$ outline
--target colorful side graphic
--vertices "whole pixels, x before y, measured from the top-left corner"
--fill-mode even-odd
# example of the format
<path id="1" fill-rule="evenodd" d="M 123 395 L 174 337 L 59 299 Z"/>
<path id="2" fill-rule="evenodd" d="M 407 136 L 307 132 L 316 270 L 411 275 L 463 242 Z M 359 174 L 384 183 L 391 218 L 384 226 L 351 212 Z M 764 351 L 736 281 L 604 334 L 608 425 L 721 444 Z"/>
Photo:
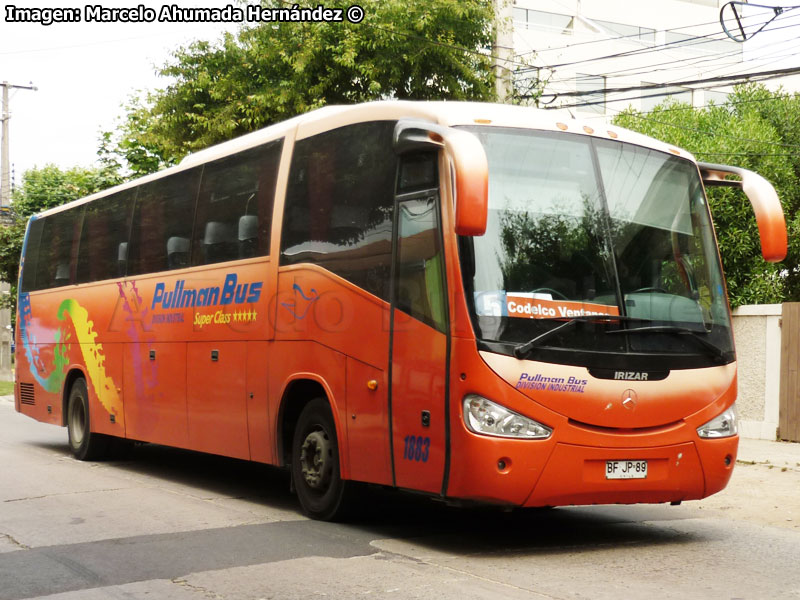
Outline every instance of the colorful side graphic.
<path id="1" fill-rule="evenodd" d="M 63 321 L 68 314 L 70 318 L 80 347 L 87 373 L 94 389 L 97 397 L 108 413 L 115 415 L 115 421 L 124 428 L 124 417 L 122 404 L 114 381 L 105 371 L 105 359 L 102 344 L 95 342 L 97 334 L 94 330 L 93 322 L 89 319 L 88 311 L 74 300 L 66 299 L 61 304 L 58 310 L 58 319 Z"/>
<path id="2" fill-rule="evenodd" d="M 67 352 L 69 346 L 64 344 L 68 341 L 68 335 L 64 335 L 61 329 L 54 332 L 55 345 L 54 350 L 54 363 L 48 375 L 42 375 L 48 370 L 39 354 L 39 347 L 36 342 L 36 338 L 31 329 L 32 317 L 29 293 L 24 293 L 19 296 L 20 326 L 20 334 L 31 374 L 35 379 L 47 392 L 55 393 L 61 390 L 66 374 L 66 367 L 68 363 Z"/>
<path id="3" fill-rule="evenodd" d="M 64 322 L 67 316 L 73 327 L 65 325 L 58 328 L 53 335 L 55 342 L 53 364 L 47 375 L 48 367 L 41 358 L 32 327 L 33 318 L 29 294 L 20 294 L 19 306 L 20 314 L 20 333 L 30 372 L 38 383 L 48 392 L 57 393 L 61 391 L 66 375 L 71 336 L 70 329 L 75 333 L 86 368 L 86 372 L 97 397 L 108 413 L 114 415 L 115 421 L 124 427 L 124 417 L 121 400 L 116 386 L 112 378 L 106 373 L 105 360 L 102 344 L 95 342 L 97 334 L 86 310 L 75 300 L 67 299 L 62 302 L 57 311 L 57 318 Z"/>

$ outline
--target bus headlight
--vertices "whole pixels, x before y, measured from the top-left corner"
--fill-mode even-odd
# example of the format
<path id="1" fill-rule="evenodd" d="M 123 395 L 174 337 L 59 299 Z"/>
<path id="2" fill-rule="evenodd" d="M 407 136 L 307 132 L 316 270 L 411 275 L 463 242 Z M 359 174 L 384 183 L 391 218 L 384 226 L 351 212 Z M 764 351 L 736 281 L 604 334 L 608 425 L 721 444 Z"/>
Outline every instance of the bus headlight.
<path id="1" fill-rule="evenodd" d="M 738 432 L 738 415 L 735 404 L 734 404 L 722 413 L 697 429 L 698 435 L 702 438 L 721 438 L 735 436 Z"/>
<path id="2" fill-rule="evenodd" d="M 510 438 L 533 439 L 547 439 L 552 433 L 552 429 L 536 421 L 521 415 L 481 396 L 470 394 L 463 399 L 463 414 L 466 427 L 475 433 Z"/>

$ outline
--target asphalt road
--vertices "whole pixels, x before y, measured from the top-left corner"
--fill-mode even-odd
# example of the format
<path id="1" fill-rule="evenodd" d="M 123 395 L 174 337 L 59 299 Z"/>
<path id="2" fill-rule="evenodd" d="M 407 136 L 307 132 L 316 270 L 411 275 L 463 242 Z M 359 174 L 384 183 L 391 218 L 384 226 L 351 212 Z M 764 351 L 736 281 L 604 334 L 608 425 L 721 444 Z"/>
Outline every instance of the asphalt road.
<path id="1" fill-rule="evenodd" d="M 65 430 L 19 416 L 7 400 L 0 399 L 0 600 L 43 597 L 65 600 L 112 598 L 139 599 L 235 599 L 378 598 L 509 599 L 528 598 L 591 599 L 650 598 L 800 598 L 800 511 L 800 470 L 740 464 L 727 491 L 710 499 L 680 506 L 576 507 L 506 513 L 494 510 L 454 509 L 411 495 L 373 492 L 353 524 L 333 524 L 310 521 L 301 516 L 284 472 L 269 467 L 155 446 L 141 446 L 123 460 L 100 463 L 75 462 L 68 453 Z"/>

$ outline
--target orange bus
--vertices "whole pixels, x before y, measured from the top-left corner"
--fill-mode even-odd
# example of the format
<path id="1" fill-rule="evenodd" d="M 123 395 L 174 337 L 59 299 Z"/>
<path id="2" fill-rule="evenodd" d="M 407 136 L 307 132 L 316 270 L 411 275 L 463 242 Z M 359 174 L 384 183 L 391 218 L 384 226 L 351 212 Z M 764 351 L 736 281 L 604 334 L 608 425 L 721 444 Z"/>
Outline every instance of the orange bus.
<path id="1" fill-rule="evenodd" d="M 730 478 L 737 452 L 736 367 L 729 306 L 703 183 L 742 187 L 756 210 L 764 257 L 775 262 L 786 254 L 786 228 L 773 186 L 753 172 L 696 162 L 687 152 L 613 126 L 590 127 L 548 111 L 488 104 L 388 102 L 320 109 L 189 156 L 177 166 L 45 212 L 29 220 L 23 252 L 17 326 L 16 409 L 34 419 L 67 427 L 70 449 L 79 460 L 100 459 L 115 438 L 161 444 L 288 467 L 303 510 L 313 518 L 337 519 L 358 481 L 419 492 L 451 502 L 477 501 L 509 506 L 673 502 L 702 498 L 721 490 Z"/>

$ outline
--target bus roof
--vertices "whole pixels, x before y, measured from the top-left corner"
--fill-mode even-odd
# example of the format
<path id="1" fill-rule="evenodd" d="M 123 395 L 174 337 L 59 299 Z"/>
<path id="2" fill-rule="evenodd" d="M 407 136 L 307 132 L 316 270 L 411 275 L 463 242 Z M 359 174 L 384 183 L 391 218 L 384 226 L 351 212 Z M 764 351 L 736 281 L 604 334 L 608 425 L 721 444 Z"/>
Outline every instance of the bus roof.
<path id="1" fill-rule="evenodd" d="M 54 208 L 43 212 L 38 216 L 44 216 L 181 171 L 281 138 L 301 139 L 348 124 L 376 120 L 394 120 L 402 118 L 415 118 L 447 126 L 474 125 L 523 128 L 548 131 L 558 131 L 621 141 L 676 155 L 697 162 L 690 153 L 650 137 L 616 126 L 579 120 L 564 111 L 539 109 L 531 107 L 488 103 L 451 101 L 397 101 L 387 100 L 351 105 L 334 105 L 323 107 L 256 131 L 188 155 L 177 165 Z"/>

